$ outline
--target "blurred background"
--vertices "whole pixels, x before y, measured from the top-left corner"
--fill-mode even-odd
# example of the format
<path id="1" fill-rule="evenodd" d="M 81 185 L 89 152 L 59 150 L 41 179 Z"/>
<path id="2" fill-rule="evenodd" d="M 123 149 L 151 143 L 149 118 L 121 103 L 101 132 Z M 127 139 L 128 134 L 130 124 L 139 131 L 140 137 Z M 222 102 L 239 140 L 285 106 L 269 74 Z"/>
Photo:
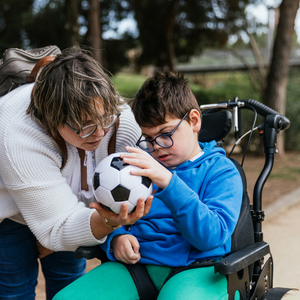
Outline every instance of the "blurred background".
<path id="1" fill-rule="evenodd" d="M 200 104 L 232 99 L 236 96 L 240 99 L 254 99 L 262 102 L 290 118 L 292 125 L 283 138 L 281 134 L 278 139 L 279 154 L 284 155 L 285 151 L 296 151 L 300 149 L 300 120 L 298 116 L 300 111 L 300 86 L 299 82 L 300 68 L 300 16 L 298 17 L 299 0 L 108 0 L 0 0 L 0 53 L 4 53 L 6 49 L 14 47 L 26 49 L 57 45 L 61 50 L 76 44 L 90 47 L 94 56 L 107 70 L 121 95 L 128 98 L 133 98 L 143 82 L 157 70 L 182 71 L 189 80 L 190 85 Z M 259 135 L 248 148 L 250 152 L 257 153 L 260 147 Z M 245 126 L 251 128 L 254 117 L 245 115 Z"/>
<path id="2" fill-rule="evenodd" d="M 282 197 L 299 188 L 300 182 L 300 53 L 300 27 L 299 0 L 0 0 L 0 60 L 5 50 L 13 47 L 27 49 L 56 45 L 62 50 L 73 45 L 81 45 L 89 48 L 95 57 L 106 69 L 120 94 L 127 98 L 133 98 L 145 80 L 159 70 L 182 71 L 188 79 L 192 90 L 200 104 L 214 103 L 218 101 L 234 99 L 252 99 L 262 102 L 291 119 L 291 126 L 284 134 L 280 133 L 277 144 L 279 151 L 275 165 L 264 190 L 264 206 L 268 207 Z M 275 279 L 279 285 L 286 286 L 287 282 L 279 282 L 282 278 L 290 281 L 291 286 L 300 287 L 298 274 L 299 264 L 294 264 L 300 248 L 289 241 L 299 241 L 294 238 L 299 227 L 298 209 L 293 219 L 289 212 L 273 219 L 281 222 L 274 224 L 272 220 L 266 228 L 266 235 L 275 251 L 290 249 L 294 249 L 295 255 L 274 253 L 280 265 Z M 248 149 L 249 156 L 244 167 L 247 176 L 248 190 L 252 191 L 264 161 L 262 155 L 261 137 L 255 131 Z M 252 128 L 253 116 L 251 112 L 243 112 L 243 132 Z M 40 272 L 37 289 L 37 299 L 45 299 L 44 280 Z M 241 152 L 234 155 L 241 156 L 246 147 L 247 140 L 235 149 Z M 235 138 L 233 134 L 226 142 L 229 148 Z M 89 263 L 89 270 L 97 265 L 99 261 Z M 286 221 L 290 222 L 291 230 L 286 227 Z M 286 265 L 294 267 L 292 272 Z M 278 228 L 282 229 L 281 235 Z"/>

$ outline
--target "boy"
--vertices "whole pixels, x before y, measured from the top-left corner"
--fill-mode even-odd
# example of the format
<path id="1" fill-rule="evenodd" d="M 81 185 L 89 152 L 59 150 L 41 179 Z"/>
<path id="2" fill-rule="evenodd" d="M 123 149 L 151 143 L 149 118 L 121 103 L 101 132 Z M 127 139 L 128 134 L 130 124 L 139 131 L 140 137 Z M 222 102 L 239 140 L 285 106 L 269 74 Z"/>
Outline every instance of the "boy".
<path id="1" fill-rule="evenodd" d="M 141 170 L 132 171 L 132 175 L 142 175 L 151 178 L 157 188 L 150 212 L 130 227 L 123 227 L 114 231 L 109 235 L 105 244 L 101 245 L 110 260 L 131 264 L 141 263 L 145 264 L 150 277 L 159 292 L 158 299 L 228 299 L 226 277 L 214 273 L 213 266 L 190 269 L 179 273 L 163 284 L 165 280 L 175 268 L 209 260 L 217 260 L 231 251 L 231 236 L 238 220 L 242 199 L 242 181 L 236 168 L 226 156 L 224 150 L 215 146 L 215 141 L 203 144 L 198 142 L 198 133 L 201 127 L 201 118 L 199 106 L 183 75 L 168 72 L 156 74 L 147 80 L 136 95 L 132 108 L 135 117 L 142 130 L 142 135 L 137 142 L 139 148 L 127 147 L 128 153 L 122 155 L 124 162 L 141 167 Z M 92 289 L 98 299 L 139 299 L 138 295 L 130 275 L 122 264 L 115 262 L 109 262 L 100 266 L 78 280 L 76 285 L 72 284 L 77 293 L 83 293 L 86 299 L 86 291 Z M 94 288 L 90 286 L 91 276 L 99 278 Z M 104 275 L 111 279 L 103 279 Z M 62 297 L 56 299 L 70 299 Z"/>

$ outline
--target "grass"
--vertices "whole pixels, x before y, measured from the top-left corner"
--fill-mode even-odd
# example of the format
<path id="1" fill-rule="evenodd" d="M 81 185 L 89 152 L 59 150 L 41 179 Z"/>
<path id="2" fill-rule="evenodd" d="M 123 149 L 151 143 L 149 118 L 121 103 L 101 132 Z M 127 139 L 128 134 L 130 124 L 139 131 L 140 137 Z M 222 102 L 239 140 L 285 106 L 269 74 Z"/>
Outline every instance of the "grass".
<path id="1" fill-rule="evenodd" d="M 300 175 L 300 168 L 296 166 L 295 167 L 287 166 L 285 167 L 281 167 L 277 169 L 270 174 L 270 179 L 279 179 L 292 180 L 294 181 L 299 179 Z"/>
<path id="2" fill-rule="evenodd" d="M 280 156 L 276 155 L 272 171 L 269 177 L 264 186 L 263 191 L 263 206 L 265 207 L 269 205 L 281 197 L 290 193 L 295 189 L 299 188 L 300 184 L 300 159 L 299 152 L 295 151 L 293 152 L 287 152 L 285 156 Z M 244 166 L 244 170 L 247 178 L 248 192 L 251 200 L 253 197 L 253 192 L 255 184 L 262 170 L 265 160 L 264 156 L 246 155 Z M 240 154 L 236 154 L 232 156 L 240 162 L 242 155 Z"/>
<path id="3" fill-rule="evenodd" d="M 121 73 L 117 73 L 112 79 L 112 82 L 115 84 L 116 88 L 122 97 L 129 98 L 134 98 L 134 97 L 144 82 L 147 78 L 148 77 L 136 74 Z"/>
<path id="4" fill-rule="evenodd" d="M 241 99 L 245 99 L 249 98 L 254 99 L 258 99 L 258 96 L 254 92 L 249 82 L 248 75 L 242 72 L 240 73 L 234 72 L 236 73 L 226 73 L 185 76 L 189 81 L 189 85 L 199 102 L 204 103 L 211 103 L 224 100 L 233 99 L 236 95 Z M 127 98 L 133 98 L 148 77 L 139 74 L 123 73 L 117 73 L 112 79 L 112 81 L 121 95 Z"/>
<path id="5" fill-rule="evenodd" d="M 187 75 L 191 89 L 193 92 L 200 105 L 203 104 L 214 103 L 219 101 L 232 99 L 237 96 L 240 99 L 253 99 L 259 101 L 261 100 L 259 95 L 253 90 L 247 72 L 228 72 L 226 73 L 214 73 L 191 75 Z M 290 71 L 290 72 L 286 96 L 286 116 L 291 120 L 291 127 L 285 133 L 285 144 L 286 150 L 291 151 L 300 150 L 300 130 L 297 129 L 300 127 L 300 120 L 299 116 L 300 112 L 300 103 L 299 99 L 300 89 L 299 80 L 300 72 L 297 68 Z M 130 99 L 134 98 L 139 89 L 148 77 L 139 74 L 117 73 L 112 79 L 112 80 L 121 96 Z M 248 111 L 243 111 L 243 123 L 245 128 L 251 128 L 253 120 L 253 113 Z"/>

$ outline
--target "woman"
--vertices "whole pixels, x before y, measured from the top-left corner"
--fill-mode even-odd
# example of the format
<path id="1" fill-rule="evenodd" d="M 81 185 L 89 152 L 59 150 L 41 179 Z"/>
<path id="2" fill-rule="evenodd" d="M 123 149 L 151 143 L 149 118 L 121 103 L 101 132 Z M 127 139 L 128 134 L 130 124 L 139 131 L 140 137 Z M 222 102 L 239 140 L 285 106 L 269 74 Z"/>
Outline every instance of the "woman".
<path id="1" fill-rule="evenodd" d="M 79 246 L 90 246 L 103 243 L 110 232 L 119 225 L 133 223 L 147 213 L 151 207 L 152 196 L 147 199 L 146 204 L 140 199 L 136 211 L 128 215 L 127 205 L 123 205 L 119 215 L 107 211 L 94 201 L 92 190 L 92 177 L 95 166 L 110 153 L 125 151 L 125 145 L 134 145 L 140 134 L 140 129 L 136 123 L 129 107 L 120 98 L 113 85 L 98 63 L 85 51 L 75 48 L 71 48 L 64 51 L 42 69 L 35 83 L 22 86 L 14 90 L 0 99 L 0 154 L 1 160 L 0 179 L 0 299 L 34 299 L 38 268 L 36 239 L 39 249 L 50 248 L 47 254 L 43 249 L 40 254 L 42 268 L 46 279 L 47 300 L 51 298 L 62 288 L 84 273 L 85 261 L 74 259 L 73 251 Z"/>

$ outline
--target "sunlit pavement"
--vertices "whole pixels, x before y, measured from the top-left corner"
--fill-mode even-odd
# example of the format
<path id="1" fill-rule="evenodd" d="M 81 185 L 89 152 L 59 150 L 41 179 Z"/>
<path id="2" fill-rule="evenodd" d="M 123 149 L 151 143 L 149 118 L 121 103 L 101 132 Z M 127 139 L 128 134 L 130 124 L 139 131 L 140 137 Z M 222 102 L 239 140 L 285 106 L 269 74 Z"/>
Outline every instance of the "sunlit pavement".
<path id="1" fill-rule="evenodd" d="M 279 199 L 274 203 L 265 209 L 265 220 L 262 225 L 264 235 L 264 239 L 270 246 L 274 262 L 274 287 L 284 287 L 300 289 L 300 233 L 300 187 L 298 189 Z M 291 293 L 300 299 L 300 291 L 292 291 Z"/>

